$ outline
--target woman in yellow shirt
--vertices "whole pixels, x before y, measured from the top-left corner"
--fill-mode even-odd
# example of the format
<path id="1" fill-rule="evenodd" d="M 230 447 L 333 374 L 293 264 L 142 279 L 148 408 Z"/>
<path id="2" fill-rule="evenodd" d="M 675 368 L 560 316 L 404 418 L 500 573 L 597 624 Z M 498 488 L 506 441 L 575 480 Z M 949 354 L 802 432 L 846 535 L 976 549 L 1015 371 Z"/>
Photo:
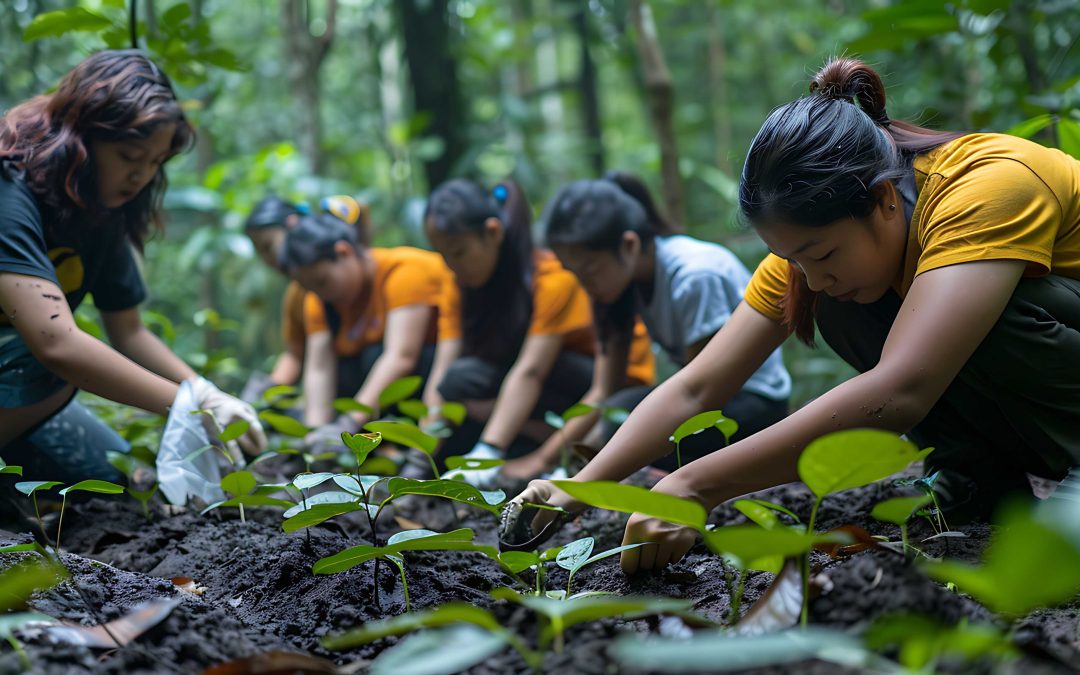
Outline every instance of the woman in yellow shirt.
<path id="1" fill-rule="evenodd" d="M 393 381 L 411 374 L 427 375 L 433 357 L 438 295 L 448 274 L 438 254 L 410 247 L 368 248 L 358 245 L 356 230 L 330 214 L 302 216 L 296 226 L 288 230 L 282 253 L 282 263 L 289 275 L 309 291 L 304 300 L 305 363 L 303 381 L 305 424 L 316 429 L 307 441 L 340 446 L 341 431 L 357 432 L 372 416 L 355 412 L 335 417 L 333 402 L 336 397 L 352 397 L 379 416 L 378 395 Z"/>
<path id="2" fill-rule="evenodd" d="M 619 479 L 665 450 L 666 434 L 690 414 L 722 406 L 766 356 L 792 333 L 809 342 L 816 324 L 823 338 L 860 373 L 772 427 L 690 464 L 662 479 L 654 490 L 697 500 L 708 509 L 736 496 L 798 479 L 797 458 L 810 441 L 833 431 L 866 426 L 906 434 L 922 446 L 935 446 L 926 469 L 940 469 L 946 507 L 956 508 L 956 518 L 985 516 L 1008 492 L 1031 492 L 1024 473 L 1061 478 L 1080 457 L 1080 160 L 1009 135 L 939 133 L 887 118 L 883 83 L 873 70 L 853 58 L 828 63 L 814 78 L 810 95 L 776 109 L 751 144 L 740 182 L 741 212 L 772 251 L 753 276 L 742 304 L 697 359 L 647 398 L 576 480 Z M 628 522 L 623 543 L 656 542 L 623 554 L 622 569 L 657 568 L 680 559 L 694 542 L 695 532 L 636 514 Z M 536 480 L 520 498 L 581 508 L 549 483 Z"/>
<path id="3" fill-rule="evenodd" d="M 520 433 L 540 441 L 551 432 L 540 421 L 547 410 L 560 412 L 582 399 L 593 384 L 595 342 L 589 298 L 572 273 L 564 269 L 550 251 L 534 249 L 531 237 L 529 207 L 519 187 L 508 180 L 490 192 L 471 180 L 452 180 L 438 187 L 429 198 L 424 227 L 433 247 L 443 256 L 456 279 L 444 287 L 439 312 L 439 339 L 434 366 L 423 398 L 433 411 L 445 400 L 465 402 L 472 422 L 472 441 L 483 428 L 467 457 L 481 459 L 501 458 Z M 647 348 L 614 376 L 616 390 L 632 382 L 651 382 L 654 373 L 651 355 Z M 465 472 L 465 479 L 478 484 L 493 481 L 495 470 Z M 459 444 L 471 434 L 467 425 L 444 451 L 466 450 Z"/>

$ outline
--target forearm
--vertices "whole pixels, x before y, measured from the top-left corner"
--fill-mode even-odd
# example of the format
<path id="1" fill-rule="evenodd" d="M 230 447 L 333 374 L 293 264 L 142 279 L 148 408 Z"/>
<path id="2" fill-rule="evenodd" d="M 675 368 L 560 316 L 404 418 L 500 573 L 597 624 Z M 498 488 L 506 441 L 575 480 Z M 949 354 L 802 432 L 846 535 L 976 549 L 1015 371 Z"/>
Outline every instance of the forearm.
<path id="1" fill-rule="evenodd" d="M 501 387 L 492 414 L 481 435 L 481 440 L 499 448 L 505 448 L 509 446 L 525 424 L 540 397 L 544 382 L 534 374 L 522 369 L 512 368 Z"/>
<path id="2" fill-rule="evenodd" d="M 176 382 L 150 371 L 94 337 L 80 331 L 71 332 L 60 349 L 52 348 L 50 356 L 41 359 L 44 365 L 62 379 L 81 389 L 119 403 L 136 407 L 165 416 L 176 395 L 178 386 Z"/>
<path id="3" fill-rule="evenodd" d="M 316 364 L 313 359 L 304 373 L 303 384 L 303 390 L 305 403 L 304 414 L 304 421 L 307 426 L 313 428 L 326 424 L 333 419 L 333 399 L 336 386 L 336 376 L 333 360 L 325 364 Z"/>
<path id="4" fill-rule="evenodd" d="M 423 402 L 430 411 L 435 411 L 445 402 L 438 387 L 452 363 L 460 354 L 460 341 L 440 341 L 437 346 L 434 360 L 423 393 Z M 433 418 L 441 417 L 441 415 L 428 415 Z"/>
<path id="5" fill-rule="evenodd" d="M 173 352 L 155 335 L 143 326 L 128 335 L 113 341 L 115 349 L 136 363 L 157 374 L 176 383 L 198 377 L 197 373 Z"/>
<path id="6" fill-rule="evenodd" d="M 684 466 L 664 480 L 679 486 L 680 493 L 700 500 L 709 510 L 731 498 L 798 479 L 798 458 L 810 442 L 830 432 L 856 428 L 874 428 L 900 433 L 908 431 L 921 420 L 929 408 L 927 402 L 894 385 L 886 375 L 872 370 L 845 382 L 780 422 L 750 437 Z"/>
<path id="7" fill-rule="evenodd" d="M 279 356 L 270 374 L 270 380 L 275 385 L 294 385 L 299 379 L 301 374 L 302 368 L 301 360 L 296 357 L 291 351 L 286 351 Z"/>

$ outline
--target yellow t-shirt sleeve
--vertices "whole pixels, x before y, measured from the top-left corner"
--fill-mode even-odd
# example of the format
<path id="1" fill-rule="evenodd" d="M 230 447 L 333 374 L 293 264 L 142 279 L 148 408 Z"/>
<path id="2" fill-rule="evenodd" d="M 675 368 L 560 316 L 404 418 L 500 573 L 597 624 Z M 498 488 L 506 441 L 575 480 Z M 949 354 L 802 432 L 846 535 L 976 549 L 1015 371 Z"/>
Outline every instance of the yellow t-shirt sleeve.
<path id="1" fill-rule="evenodd" d="M 651 346 L 651 340 L 646 327 L 640 317 L 635 317 L 632 340 L 629 349 L 627 369 L 626 375 L 629 381 L 637 385 L 650 385 L 655 382 L 656 372 L 655 358 Z"/>
<path id="2" fill-rule="evenodd" d="M 758 312 L 775 321 L 781 322 L 783 317 L 782 300 L 787 290 L 788 282 L 789 262 L 771 253 L 761 262 L 754 273 L 744 292 L 744 301 Z"/>
<path id="3" fill-rule="evenodd" d="M 304 304 L 303 308 L 304 318 L 304 330 L 306 336 L 325 331 L 329 331 L 329 325 L 325 313 L 323 302 L 314 292 L 308 292 L 304 297 Z"/>
<path id="4" fill-rule="evenodd" d="M 1006 159 L 986 163 L 955 178 L 937 188 L 927 185 L 932 191 L 921 216 L 918 236 L 921 250 L 914 276 L 930 270 L 954 264 L 993 259 L 1014 259 L 1028 262 L 1031 273 L 1044 274 L 1050 271 L 1055 239 L 1063 217 L 1061 205 L 1052 191 L 1034 172 L 1022 163 Z M 927 181 L 946 180 L 932 175 Z"/>
<path id="5" fill-rule="evenodd" d="M 386 309 L 387 313 L 401 307 L 420 304 L 437 306 L 441 287 L 441 270 L 434 265 L 434 261 L 410 258 L 401 261 L 388 272 L 383 282 L 385 286 Z"/>
<path id="6" fill-rule="evenodd" d="M 451 277 L 444 282 L 439 302 L 438 333 L 438 341 L 462 339 L 461 315 L 461 301 L 460 290 L 455 279 Z"/>
<path id="7" fill-rule="evenodd" d="M 590 328 L 592 324 L 591 313 L 591 305 L 587 296 L 572 273 L 562 269 L 538 275 L 535 280 L 533 313 L 528 332 L 528 336 L 564 335 L 578 330 Z"/>

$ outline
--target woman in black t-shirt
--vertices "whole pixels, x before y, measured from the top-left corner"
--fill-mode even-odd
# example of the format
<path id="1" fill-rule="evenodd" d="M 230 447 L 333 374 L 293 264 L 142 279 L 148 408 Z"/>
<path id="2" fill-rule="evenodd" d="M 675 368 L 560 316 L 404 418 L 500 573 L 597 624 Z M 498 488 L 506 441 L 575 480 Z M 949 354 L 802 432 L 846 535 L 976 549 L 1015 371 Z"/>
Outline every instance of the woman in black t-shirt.
<path id="1" fill-rule="evenodd" d="M 223 393 L 201 378 L 142 324 L 137 305 L 147 296 L 131 249 L 140 249 L 151 223 L 159 224 L 159 206 L 165 187 L 164 162 L 190 146 L 194 134 L 177 101 L 169 79 L 141 51 L 103 51 L 87 58 L 65 77 L 55 91 L 21 103 L 0 119 L 0 346 L 0 451 L 7 462 L 24 464 L 24 475 L 67 481 L 119 477 L 106 461 L 107 450 L 127 450 L 124 441 L 72 399 L 79 388 L 122 403 L 165 415 L 175 399 L 179 383 L 191 379 L 197 405 L 213 413 L 204 417 L 210 432 L 239 419 L 251 423 L 239 446 L 253 453 L 266 442 L 252 407 Z M 71 314 L 89 292 L 99 310 L 111 347 L 80 330 Z"/>

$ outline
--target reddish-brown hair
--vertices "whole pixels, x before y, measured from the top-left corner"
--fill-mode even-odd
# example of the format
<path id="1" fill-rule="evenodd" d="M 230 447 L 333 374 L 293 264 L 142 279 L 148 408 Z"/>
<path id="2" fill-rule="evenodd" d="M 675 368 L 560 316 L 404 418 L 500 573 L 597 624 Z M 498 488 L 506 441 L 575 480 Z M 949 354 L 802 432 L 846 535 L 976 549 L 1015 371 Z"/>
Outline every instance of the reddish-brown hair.
<path id="1" fill-rule="evenodd" d="M 884 85 L 879 75 L 864 62 L 851 58 L 832 59 L 812 78 L 810 94 L 772 111 L 751 145 L 740 181 L 739 194 L 741 214 L 756 227 L 767 227 L 769 223 L 781 221 L 811 227 L 822 227 L 844 217 L 865 218 L 874 210 L 876 189 L 885 181 L 896 181 L 909 171 L 914 156 L 962 136 L 960 132 L 935 131 L 887 117 Z M 817 294 L 808 287 L 804 274 L 794 265 L 790 265 L 787 291 L 782 301 L 783 323 L 803 341 L 812 345 Z M 881 129 L 891 136 L 891 144 Z"/>
<path id="2" fill-rule="evenodd" d="M 60 236 L 71 229 L 120 218 L 129 239 L 140 250 L 152 223 L 161 230 L 160 208 L 167 181 L 162 167 L 150 182 L 132 201 L 113 211 L 100 204 L 93 158 L 88 149 L 92 141 L 117 141 L 148 138 L 161 124 L 176 124 L 171 146 L 172 156 L 191 147 L 195 135 L 178 102 L 170 80 L 145 54 L 137 50 L 107 50 L 91 55 L 66 75 L 54 93 L 37 96 L 8 111 L 0 121 L 0 166 L 6 174 L 20 174 L 43 207 L 43 219 L 50 230 Z"/>

